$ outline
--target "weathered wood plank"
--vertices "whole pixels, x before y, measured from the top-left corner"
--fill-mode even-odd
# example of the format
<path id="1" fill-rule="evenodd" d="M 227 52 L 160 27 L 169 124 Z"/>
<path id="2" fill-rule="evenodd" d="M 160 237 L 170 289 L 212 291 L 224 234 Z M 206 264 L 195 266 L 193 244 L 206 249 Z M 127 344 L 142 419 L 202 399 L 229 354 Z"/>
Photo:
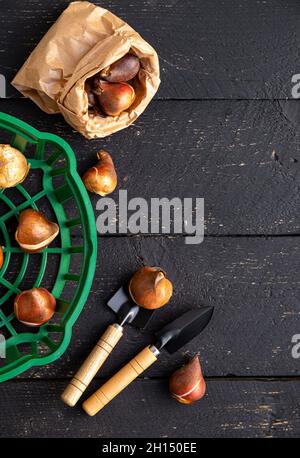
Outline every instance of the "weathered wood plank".
<path id="1" fill-rule="evenodd" d="M 35 368 L 21 377 L 57 378 L 71 376 L 105 329 L 116 317 L 104 304 L 122 283 L 126 283 L 134 271 L 143 264 L 163 266 L 174 284 L 174 295 L 170 304 L 156 313 L 146 329 L 141 332 L 128 325 L 123 339 L 103 368 L 99 376 L 106 377 L 117 369 L 141 349 L 153 341 L 152 332 L 190 308 L 203 305 L 215 306 L 214 316 L 208 328 L 199 336 L 175 354 L 162 353 L 158 362 L 148 370 L 147 377 L 165 377 L 182 364 L 189 356 L 199 352 L 205 374 L 209 376 L 300 376 L 300 360 L 292 358 L 292 337 L 300 332 L 299 296 L 300 292 L 299 270 L 300 266 L 299 239 L 294 237 L 260 238 L 206 238 L 202 245 L 185 245 L 182 238 L 152 237 L 116 237 L 112 238 L 99 238 L 99 253 L 95 278 L 88 301 L 75 326 L 71 344 L 63 357 L 48 367 Z M 25 284 L 28 288 L 36 276 L 35 268 L 33 264 Z M 43 285 L 48 287 L 52 282 L 52 267 L 50 264 Z M 71 271 L 77 272 L 76 265 L 77 260 Z"/>
<path id="2" fill-rule="evenodd" d="M 298 118 L 293 110 L 296 102 L 290 101 L 281 106 L 278 102 L 242 101 L 194 101 L 168 102 L 154 101 L 143 116 L 132 126 L 105 139 L 90 141 L 73 132 L 60 116 L 47 116 L 29 101 L 15 101 L 1 100 L 0 110 L 17 116 L 41 130 L 56 133 L 66 139 L 74 149 L 80 174 L 95 163 L 96 152 L 101 148 L 107 148 L 114 158 L 119 178 L 119 188 L 128 190 L 128 199 L 139 197 L 145 198 L 149 206 L 152 197 L 167 198 L 203 197 L 205 201 L 206 234 L 222 235 L 231 234 L 300 234 L 300 228 L 300 143 Z M 94 210 L 99 197 L 94 194 L 91 198 Z M 28 175 L 29 187 L 36 188 Z M 114 192 L 112 196 L 118 203 L 118 193 Z M 95 209 L 95 216 L 100 215 Z"/>
<path id="3" fill-rule="evenodd" d="M 292 76 L 300 71 L 297 67 L 300 37 L 299 24 L 299 5 L 297 0 L 258 2 L 231 0 L 220 2 L 216 0 L 187 0 L 183 2 L 176 0 L 133 0 L 129 2 L 120 2 L 116 0 L 103 0 L 93 2 L 109 9 L 124 19 L 146 38 L 158 51 L 160 58 L 162 78 L 162 85 L 157 98 L 238 98 L 291 98 Z M 0 72 L 10 81 L 38 42 L 69 2 L 65 0 L 46 0 L 40 3 L 33 0 L 16 0 L 12 3 L 0 0 L 0 47 L 1 57 Z M 9 86 L 7 92 L 8 96 L 18 96 Z"/>
<path id="4" fill-rule="evenodd" d="M 71 409 L 63 405 L 59 398 L 66 382 L 60 381 L 10 382 L 0 385 L 0 414 L 1 428 L 0 437 L 81 437 L 126 438 L 131 437 L 170 438 L 234 437 L 238 438 L 253 437 L 299 437 L 300 429 L 299 381 L 248 381 L 212 380 L 207 382 L 207 395 L 198 403 L 192 406 L 180 405 L 169 396 L 166 381 L 140 380 L 130 386 L 101 412 L 96 417 L 90 418 L 78 407 Z M 91 390 L 98 386 L 94 383 Z"/>

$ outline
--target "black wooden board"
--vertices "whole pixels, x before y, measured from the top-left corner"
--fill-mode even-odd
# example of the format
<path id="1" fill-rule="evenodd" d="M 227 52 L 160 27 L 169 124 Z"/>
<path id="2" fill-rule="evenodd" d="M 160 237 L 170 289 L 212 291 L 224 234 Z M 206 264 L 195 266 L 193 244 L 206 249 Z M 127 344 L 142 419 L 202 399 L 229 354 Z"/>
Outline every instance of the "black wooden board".
<path id="1" fill-rule="evenodd" d="M 244 98 L 291 98 L 292 76 L 300 72 L 298 63 L 300 38 L 299 23 L 299 5 L 297 0 L 271 0 L 267 2 L 253 2 L 245 0 L 187 0 L 183 1 L 175 0 L 131 0 L 130 2 L 114 0 L 102 0 L 94 2 L 110 10 L 124 19 L 157 49 L 160 58 L 162 82 L 157 98 L 188 99 L 205 98 L 209 99 Z M 65 0 L 45 0 L 38 2 L 34 0 L 16 0 L 9 2 L 0 0 L 0 74 L 4 75 L 9 83 L 41 38 L 69 3 Z M 7 95 L 17 97 L 17 93 L 8 86 Z"/>
<path id="2" fill-rule="evenodd" d="M 137 236 L 131 234 L 99 236 L 97 270 L 89 299 L 75 326 L 71 343 L 65 354 L 52 365 L 31 369 L 14 380 L 0 384 L 0 437 L 300 437 L 299 379 L 300 360 L 292 357 L 292 337 L 300 334 L 299 291 L 300 179 L 299 102 L 292 99 L 292 76 L 300 73 L 299 62 L 300 33 L 298 1 L 196 0 L 133 0 L 129 1 L 105 0 L 95 2 L 123 18 L 157 49 L 160 59 L 162 84 L 152 103 L 134 125 L 106 139 L 88 141 L 69 127 L 60 116 L 46 116 L 30 101 L 22 99 L 9 83 L 32 50 L 70 1 L 62 0 L 13 0 L 9 3 L 0 0 L 0 74 L 7 78 L 6 98 L 0 99 L 0 110 L 15 115 L 39 129 L 60 135 L 69 142 L 75 153 L 80 174 L 93 164 L 97 150 L 105 147 L 115 159 L 119 180 L 119 188 L 128 190 L 128 198 L 143 197 L 149 203 L 152 197 L 205 198 L 205 241 L 199 245 L 185 245 L 184 235 L 168 234 Z M 141 332 L 128 326 L 123 340 L 89 389 L 89 393 L 153 338 L 153 331 L 188 308 L 203 305 L 212 305 L 216 308 L 212 321 L 206 330 L 175 355 L 162 354 L 160 360 L 94 419 L 88 418 L 79 407 L 68 409 L 58 398 L 80 363 L 115 316 L 104 305 L 111 295 L 142 264 L 162 265 L 174 283 L 174 295 L 170 304 L 155 314 L 147 329 Z M 168 376 L 195 353 L 199 353 L 207 383 L 207 395 L 195 406 L 179 406 L 168 394 Z M 29 287 L 36 276 L 37 267 L 33 261 L 23 286 Z M 46 273 L 44 285 L 50 287 L 55 273 L 54 261 Z M 37 183 L 31 174 L 25 183 L 31 194 L 36 192 Z M 9 274 L 14 275 L 18 268 L 17 259 L 10 264 Z M 96 219 L 99 214 L 96 209 L 97 196 L 91 196 Z M 76 269 L 81 264 L 78 258 L 72 267 Z M 118 202 L 117 191 L 111 196 Z"/>
<path id="3" fill-rule="evenodd" d="M 300 422 L 299 409 L 299 397 L 300 381 L 240 380 L 208 380 L 207 385 L 207 395 L 197 404 L 187 406 L 176 403 L 169 395 L 167 383 L 163 380 L 152 380 L 136 381 L 94 418 L 90 418 L 82 411 L 80 406 L 72 409 L 62 404 L 59 397 L 67 381 L 49 381 L 9 382 L 0 386 L 0 420 L 1 424 L 0 437 L 72 437 L 126 438 L 130 437 L 159 438 L 230 437 L 299 437 Z M 89 391 L 94 390 L 98 385 L 94 382 Z"/>
<path id="4" fill-rule="evenodd" d="M 205 305 L 215 306 L 214 316 L 209 326 L 202 334 L 173 355 L 163 352 L 158 363 L 151 367 L 147 373 L 148 377 L 167 377 L 193 354 L 200 353 L 204 372 L 208 376 L 300 376 L 300 360 L 292 357 L 292 337 L 300 332 L 300 319 L 298 298 L 300 294 L 299 272 L 300 264 L 298 239 L 293 237 L 259 238 L 205 238 L 203 245 L 185 245 L 183 238 L 151 237 L 116 237 L 112 238 L 98 238 L 99 252 L 95 278 L 89 298 L 76 324 L 71 344 L 63 357 L 55 363 L 23 374 L 19 378 L 58 378 L 71 376 L 81 360 L 99 339 L 106 326 L 117 318 L 105 304 L 121 284 L 126 284 L 132 273 L 142 265 L 159 265 L 166 270 L 174 285 L 174 294 L 169 305 L 155 313 L 146 329 L 141 332 L 128 325 L 123 339 L 101 371 L 99 377 L 107 377 L 133 356 L 136 352 L 153 341 L 153 332 L 188 309 Z M 37 275 L 33 263 L 26 279 L 26 288 L 30 287 Z M 51 274 L 48 270 L 42 285 L 48 288 L 51 283 Z"/>
<path id="5" fill-rule="evenodd" d="M 293 108 L 297 101 L 285 102 L 283 106 L 277 101 L 154 101 L 134 125 L 105 139 L 88 141 L 69 127 L 60 115 L 46 116 L 30 101 L 1 100 L 0 110 L 26 120 L 38 129 L 60 135 L 70 143 L 75 153 L 80 174 L 95 163 L 97 150 L 105 147 L 114 157 L 119 179 L 118 189 L 127 189 L 128 199 L 139 197 L 145 198 L 150 207 L 152 197 L 204 198 L 206 231 L 209 235 L 300 234 L 300 142 L 298 117 Z M 100 197 L 91 195 L 94 210 Z M 111 196 L 118 202 L 118 191 Z M 101 213 L 95 210 L 96 217 Z"/>

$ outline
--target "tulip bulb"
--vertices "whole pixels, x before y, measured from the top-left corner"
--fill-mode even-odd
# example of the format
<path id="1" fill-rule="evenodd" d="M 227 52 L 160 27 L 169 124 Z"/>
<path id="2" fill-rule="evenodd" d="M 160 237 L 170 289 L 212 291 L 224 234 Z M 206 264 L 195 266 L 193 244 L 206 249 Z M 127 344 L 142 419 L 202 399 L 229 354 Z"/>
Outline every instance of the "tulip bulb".
<path id="1" fill-rule="evenodd" d="M 48 290 L 44 288 L 33 288 L 33 289 L 22 292 L 16 296 L 14 303 L 14 311 L 17 319 L 24 324 L 30 326 L 40 326 L 45 323 L 49 321 L 52 317 L 55 311 L 56 305 L 56 300 L 52 294 Z"/>
<path id="2" fill-rule="evenodd" d="M 97 100 L 96 96 L 93 92 L 93 90 L 91 80 L 86 80 L 85 85 L 85 90 L 87 94 L 88 102 L 88 106 L 91 108 L 96 106 L 97 104 Z"/>
<path id="3" fill-rule="evenodd" d="M 185 404 L 191 404 L 200 399 L 204 396 L 206 389 L 206 384 L 202 374 L 199 358 L 197 355 L 184 366 L 176 371 L 171 377 L 169 383 L 169 389 L 173 398 L 179 402 Z"/>
<path id="4" fill-rule="evenodd" d="M 112 64 L 101 71 L 100 76 L 107 81 L 113 83 L 130 81 L 132 79 L 136 76 L 140 69 L 140 61 L 138 57 L 129 53 L 124 56 Z"/>
<path id="5" fill-rule="evenodd" d="M 24 155 L 18 150 L 7 144 L 0 144 L 0 189 L 4 189 L 16 186 L 18 184 L 24 181 L 29 171 L 30 167 Z"/>
<path id="6" fill-rule="evenodd" d="M 45 248 L 55 239 L 59 232 L 59 227 L 57 224 L 50 221 L 41 213 L 32 209 L 23 210 L 20 215 L 18 227 L 14 237 L 24 252 L 33 253 L 37 253 L 41 251 Z"/>
<path id="7" fill-rule="evenodd" d="M 124 82 L 120 83 L 111 83 L 95 79 L 94 81 L 94 85 L 97 86 L 94 92 L 98 99 L 99 104 L 104 113 L 110 116 L 119 116 L 122 112 L 126 110 L 131 106 L 135 99 L 135 91 L 133 87 L 127 83 Z"/>
<path id="8" fill-rule="evenodd" d="M 0 246 L 0 269 L 2 268 L 4 260 L 3 248 Z"/>
<path id="9" fill-rule="evenodd" d="M 146 266 L 139 269 L 133 276 L 129 284 L 129 292 L 134 302 L 140 306 L 147 309 L 157 309 L 167 304 L 171 298 L 173 290 L 172 283 L 166 277 L 166 273 L 159 268 Z"/>
<path id="10" fill-rule="evenodd" d="M 114 191 L 117 185 L 117 176 L 112 158 L 108 152 L 101 150 L 97 155 L 99 160 L 97 164 L 93 167 L 88 170 L 83 176 L 83 181 L 88 191 L 98 194 L 102 196 L 106 196 Z"/>

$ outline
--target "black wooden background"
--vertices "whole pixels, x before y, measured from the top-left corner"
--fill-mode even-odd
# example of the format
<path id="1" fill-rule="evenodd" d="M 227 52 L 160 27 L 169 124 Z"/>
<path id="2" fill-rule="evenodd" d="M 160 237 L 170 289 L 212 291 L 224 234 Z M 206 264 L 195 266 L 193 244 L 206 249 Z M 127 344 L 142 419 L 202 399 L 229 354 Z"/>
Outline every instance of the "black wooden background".
<path id="1" fill-rule="evenodd" d="M 128 190 L 129 197 L 205 197 L 206 237 L 202 245 L 185 245 L 183 236 L 99 236 L 99 253 L 95 278 L 89 299 L 75 327 L 70 347 L 60 360 L 47 367 L 36 368 L 0 386 L 0 437 L 295 437 L 300 435 L 300 359 L 291 358 L 292 336 L 300 333 L 299 282 L 300 190 L 300 116 L 299 101 L 291 100 L 292 76 L 300 72 L 300 3 L 296 0 L 249 1 L 245 0 L 104 0 L 97 3 L 125 19 L 157 49 L 160 59 L 162 83 L 156 98 L 134 125 L 106 139 L 87 141 L 69 127 L 60 116 L 48 116 L 11 88 L 7 87 L 7 99 L 0 99 L 0 110 L 15 115 L 39 129 L 59 134 L 70 143 L 76 154 L 80 174 L 94 162 L 95 151 L 106 147 L 115 159 L 121 188 Z M 144 263 L 163 266 L 172 278 L 175 288 L 173 303 L 154 318 L 152 326 L 157 327 L 193 304 L 215 305 L 215 315 L 208 329 L 181 351 L 171 357 L 164 354 L 158 363 L 117 398 L 98 416 L 89 419 L 78 407 L 71 409 L 60 403 L 60 394 L 76 368 L 113 317 L 103 305 L 120 283 L 127 280 L 135 269 Z M 0 0 L 0 72 L 10 81 L 36 44 L 69 2 L 60 0 Z M 168 395 L 167 380 L 171 372 L 196 352 L 200 353 L 203 369 L 207 382 L 207 393 L 204 399 L 192 406 L 180 406 Z M 150 330 L 141 334 L 132 328 L 99 375 L 106 379 L 150 339 Z M 98 378 L 91 387 L 89 393 L 101 382 Z M 94 209 L 98 199 L 91 197 Z"/>

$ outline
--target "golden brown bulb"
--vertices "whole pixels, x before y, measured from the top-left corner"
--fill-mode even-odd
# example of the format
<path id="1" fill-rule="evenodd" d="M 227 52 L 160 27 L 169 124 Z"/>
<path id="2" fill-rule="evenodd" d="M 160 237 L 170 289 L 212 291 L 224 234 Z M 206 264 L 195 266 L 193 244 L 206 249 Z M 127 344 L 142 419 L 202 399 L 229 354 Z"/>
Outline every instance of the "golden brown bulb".
<path id="1" fill-rule="evenodd" d="M 98 159 L 98 163 L 93 167 L 88 170 L 83 176 L 83 181 L 88 191 L 98 194 L 102 196 L 106 196 L 114 191 L 117 185 L 117 176 L 112 158 L 108 152 L 101 150 L 97 155 Z"/>
<path id="2" fill-rule="evenodd" d="M 16 186 L 18 184 L 24 181 L 29 171 L 30 167 L 24 155 L 18 150 L 7 144 L 0 144 L 0 189 L 4 189 Z"/>
<path id="3" fill-rule="evenodd" d="M 56 301 L 54 297 L 47 289 L 43 288 L 35 288 L 22 292 L 16 296 L 14 303 L 14 311 L 17 319 L 24 324 L 30 326 L 40 326 L 50 320 L 55 312 L 56 305 Z"/>
<path id="4" fill-rule="evenodd" d="M 93 91 L 92 83 L 91 79 L 85 81 L 85 90 L 87 94 L 88 102 L 88 106 L 91 108 L 96 106 L 97 104 L 97 98 Z"/>
<path id="5" fill-rule="evenodd" d="M 98 102 L 101 108 L 104 113 L 110 116 L 118 116 L 124 111 L 128 109 L 133 103 L 135 99 L 135 91 L 133 87 L 127 83 L 124 82 L 120 83 L 111 83 L 104 81 L 95 79 L 94 84 L 98 87 L 92 92 L 97 95 Z"/>
<path id="6" fill-rule="evenodd" d="M 24 252 L 32 253 L 36 253 L 41 251 L 45 248 L 55 239 L 59 232 L 59 225 L 48 220 L 42 213 L 32 209 L 23 210 L 20 215 L 18 227 L 14 237 Z"/>
<path id="7" fill-rule="evenodd" d="M 167 304 L 171 298 L 173 290 L 172 283 L 166 278 L 166 274 L 161 268 L 144 266 L 137 271 L 130 280 L 129 287 L 129 292 L 135 303 L 146 309 L 157 309 Z"/>

